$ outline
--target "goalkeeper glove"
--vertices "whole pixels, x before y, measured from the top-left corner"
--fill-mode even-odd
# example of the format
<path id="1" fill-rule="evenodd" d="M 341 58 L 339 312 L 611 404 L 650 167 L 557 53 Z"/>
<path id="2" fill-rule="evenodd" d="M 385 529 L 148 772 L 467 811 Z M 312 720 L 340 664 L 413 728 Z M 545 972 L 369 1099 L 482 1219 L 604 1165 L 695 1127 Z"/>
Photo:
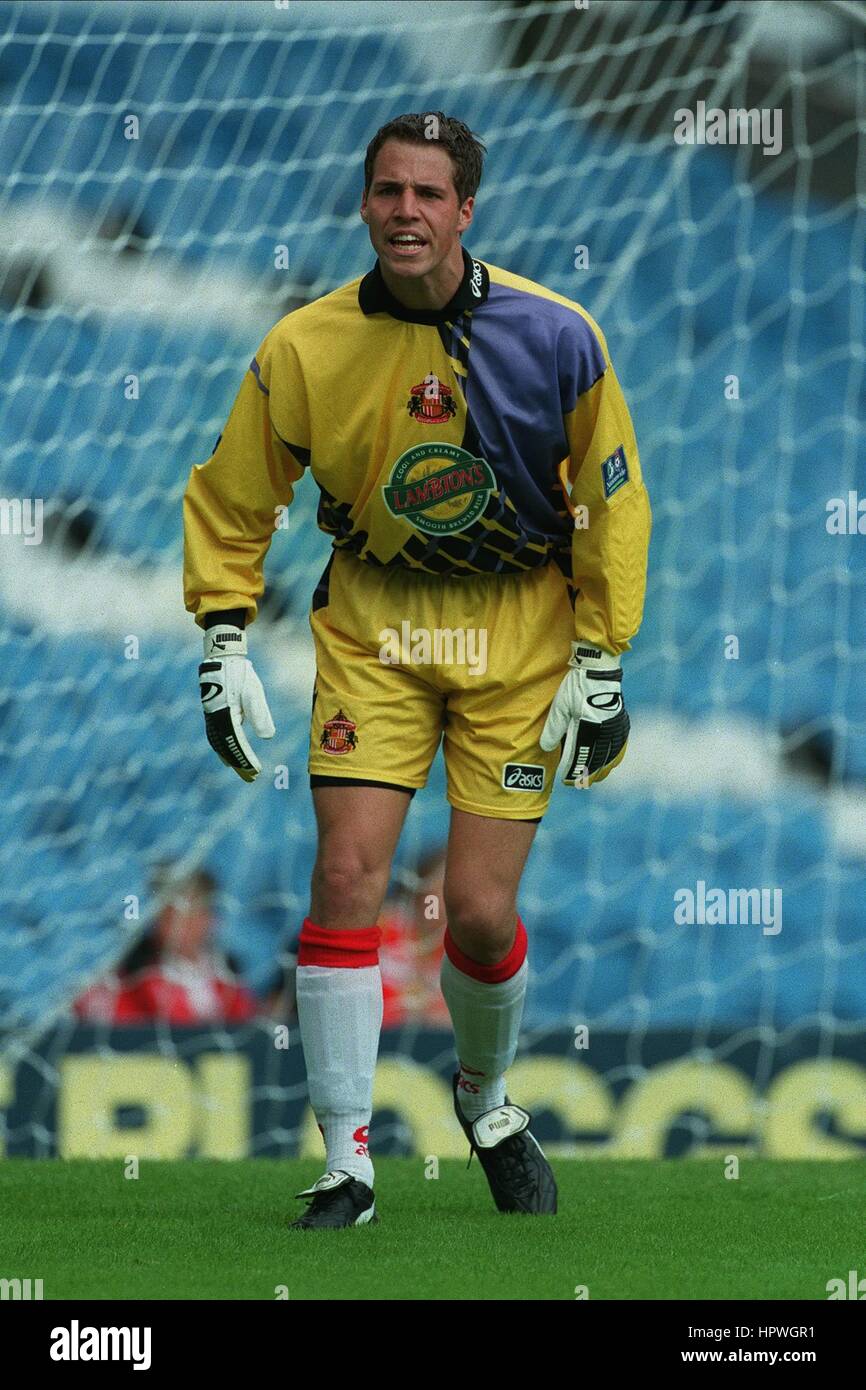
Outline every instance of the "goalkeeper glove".
<path id="1" fill-rule="evenodd" d="M 630 727 L 621 692 L 622 673 L 620 659 L 585 641 L 572 641 L 572 654 L 568 664 L 572 669 L 566 674 L 552 703 L 540 739 L 541 749 L 550 752 L 561 743 L 563 754 L 563 784 L 588 786 L 605 778 L 624 756 Z"/>
<path id="2" fill-rule="evenodd" d="M 243 727 L 247 719 L 258 737 L 273 738 L 275 729 L 261 682 L 247 656 L 246 632 L 233 624 L 217 624 L 204 633 L 204 660 L 199 667 L 200 690 L 207 738 L 217 755 L 245 781 L 252 782 L 261 770 L 261 764 L 251 746 Z"/>

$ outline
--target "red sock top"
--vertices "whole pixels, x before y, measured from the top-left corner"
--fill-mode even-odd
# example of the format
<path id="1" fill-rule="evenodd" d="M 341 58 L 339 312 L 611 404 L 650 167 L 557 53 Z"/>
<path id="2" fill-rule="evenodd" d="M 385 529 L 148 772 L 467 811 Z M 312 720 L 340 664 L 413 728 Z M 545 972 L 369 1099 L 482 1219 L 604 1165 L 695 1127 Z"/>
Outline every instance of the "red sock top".
<path id="1" fill-rule="evenodd" d="M 497 963 L 485 965 L 474 961 L 463 953 L 454 941 L 447 926 L 444 938 L 445 951 L 452 964 L 466 975 L 485 983 L 500 983 L 512 977 L 522 966 L 527 954 L 527 934 L 522 920 L 518 917 L 515 939 L 512 947 L 504 959 Z"/>
<path id="2" fill-rule="evenodd" d="M 377 926 L 354 929 L 332 929 L 322 928 L 306 918 L 302 924 L 298 957 L 298 967 L 310 965 L 355 968 L 379 965 L 378 950 L 381 938 L 381 929 Z"/>

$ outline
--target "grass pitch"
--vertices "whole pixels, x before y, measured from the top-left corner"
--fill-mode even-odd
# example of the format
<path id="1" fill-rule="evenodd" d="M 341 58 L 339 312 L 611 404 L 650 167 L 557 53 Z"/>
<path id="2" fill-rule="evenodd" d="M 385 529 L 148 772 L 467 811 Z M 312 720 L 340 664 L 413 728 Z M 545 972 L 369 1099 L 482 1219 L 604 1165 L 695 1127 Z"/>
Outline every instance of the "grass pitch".
<path id="1" fill-rule="evenodd" d="M 476 1159 L 469 1170 L 459 1161 L 441 1161 L 438 1180 L 426 1180 L 421 1159 L 378 1159 L 376 1188 L 380 1225 L 337 1232 L 288 1232 L 285 1225 L 305 1208 L 292 1195 L 321 1175 L 321 1165 L 305 1160 L 141 1162 L 139 1179 L 125 1179 L 122 1161 L 0 1161 L 0 1278 L 43 1278 L 45 1299 L 274 1299 L 284 1285 L 290 1300 L 574 1300 L 577 1286 L 587 1286 L 589 1299 L 825 1299 L 827 1281 L 863 1269 L 866 1198 L 862 1161 L 806 1162 L 742 1159 L 739 1180 L 725 1180 L 722 1158 L 678 1161 L 553 1161 L 560 1189 L 560 1214 L 551 1218 L 497 1214 Z"/>

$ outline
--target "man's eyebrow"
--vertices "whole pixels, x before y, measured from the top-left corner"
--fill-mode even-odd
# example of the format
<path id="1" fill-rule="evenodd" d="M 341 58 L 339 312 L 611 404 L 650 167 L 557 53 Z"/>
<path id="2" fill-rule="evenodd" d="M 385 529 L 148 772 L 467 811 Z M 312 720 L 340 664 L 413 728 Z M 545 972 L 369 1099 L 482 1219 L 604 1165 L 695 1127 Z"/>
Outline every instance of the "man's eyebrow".
<path id="1" fill-rule="evenodd" d="M 402 186 L 407 182 L 396 178 L 383 176 L 375 178 L 373 187 L 390 186 Z M 419 182 L 411 185 L 417 189 L 424 191 L 444 192 L 447 186 L 446 184 L 438 184 L 426 182 Z"/>

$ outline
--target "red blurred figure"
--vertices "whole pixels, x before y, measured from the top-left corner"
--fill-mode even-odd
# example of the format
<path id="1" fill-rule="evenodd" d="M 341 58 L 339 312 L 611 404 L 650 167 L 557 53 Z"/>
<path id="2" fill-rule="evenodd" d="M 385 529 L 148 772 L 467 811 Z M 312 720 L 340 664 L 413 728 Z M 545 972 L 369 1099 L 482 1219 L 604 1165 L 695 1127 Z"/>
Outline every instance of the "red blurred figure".
<path id="1" fill-rule="evenodd" d="M 258 1011 L 255 997 L 236 978 L 230 962 L 212 946 L 210 939 L 214 923 L 213 900 L 217 884 L 211 874 L 201 868 L 172 884 L 170 895 L 149 933 L 141 940 L 108 978 L 87 990 L 73 1005 L 75 1016 L 85 1021 L 121 1025 L 159 1020 L 175 1026 L 246 1021 Z M 164 875 L 160 886 L 165 887 L 169 882 Z"/>
<path id="2" fill-rule="evenodd" d="M 379 956 L 384 1002 L 383 1029 L 412 1024 L 428 1027 L 451 1028 L 451 1020 L 440 989 L 439 976 L 444 947 L 445 918 L 443 893 L 445 858 L 444 848 L 439 848 L 419 859 L 416 869 L 416 890 L 408 900 L 391 900 L 386 902 L 378 922 L 382 932 Z"/>

